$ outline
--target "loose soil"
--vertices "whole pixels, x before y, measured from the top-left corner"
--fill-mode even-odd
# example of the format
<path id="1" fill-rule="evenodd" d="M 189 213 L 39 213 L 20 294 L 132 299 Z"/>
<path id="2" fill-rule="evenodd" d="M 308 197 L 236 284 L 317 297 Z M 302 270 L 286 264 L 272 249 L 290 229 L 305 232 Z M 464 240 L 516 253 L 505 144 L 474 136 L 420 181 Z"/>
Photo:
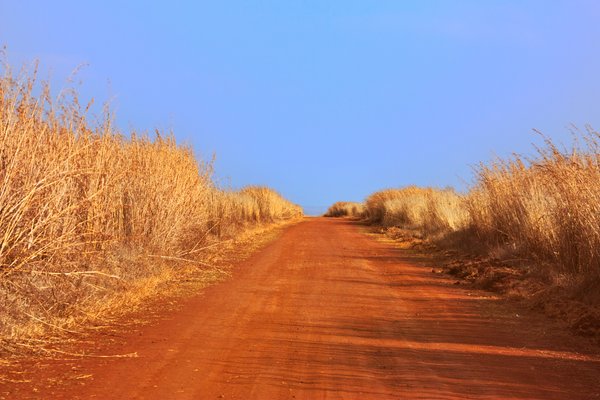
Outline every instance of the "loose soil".
<path id="1" fill-rule="evenodd" d="M 587 399 L 600 398 L 600 351 L 585 339 L 571 335 L 552 320 L 491 293 L 455 285 L 456 278 L 432 272 L 432 259 L 372 238 L 360 224 L 347 220 L 312 218 L 288 228 L 280 238 L 236 266 L 231 277 L 178 304 L 157 312 L 148 323 L 131 325 L 126 329 L 93 334 L 59 359 L 30 359 L 0 370 L 9 378 L 0 384 L 0 399 L 379 399 L 394 398 L 423 399 Z"/>

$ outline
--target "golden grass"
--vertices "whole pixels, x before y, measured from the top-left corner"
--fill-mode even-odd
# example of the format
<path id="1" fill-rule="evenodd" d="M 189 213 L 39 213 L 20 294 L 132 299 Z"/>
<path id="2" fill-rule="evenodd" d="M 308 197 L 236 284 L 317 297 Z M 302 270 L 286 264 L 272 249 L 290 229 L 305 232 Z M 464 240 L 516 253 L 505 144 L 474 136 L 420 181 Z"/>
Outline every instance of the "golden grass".
<path id="1" fill-rule="evenodd" d="M 52 101 L 48 86 L 36 84 L 35 76 L 13 76 L 8 66 L 5 75 L 0 78 L 0 298 L 0 339 L 41 336 L 48 330 L 65 330 L 94 313 L 118 293 L 126 293 L 139 282 L 156 282 L 177 273 L 164 268 L 176 268 L 179 262 L 201 262 L 205 249 L 252 226 L 301 216 L 302 210 L 269 188 L 251 187 L 236 191 L 221 190 L 212 180 L 212 163 L 198 162 L 189 147 L 177 145 L 173 136 L 158 133 L 153 137 L 132 133 L 126 136 L 114 130 L 109 113 L 101 123 L 93 127 L 86 119 L 87 108 L 80 106 L 75 94 Z"/>
<path id="2" fill-rule="evenodd" d="M 583 145 L 575 145 L 569 149 L 560 150 L 550 139 L 545 139 L 545 147 L 537 149 L 537 155 L 532 159 L 516 156 L 509 160 L 499 160 L 489 165 L 480 165 L 476 172 L 478 180 L 466 201 L 472 227 L 477 236 L 491 246 L 504 246 L 519 254 L 525 254 L 550 263 L 559 273 L 597 279 L 600 275 L 600 135 L 590 129 L 584 134 L 580 135 Z"/>
<path id="3" fill-rule="evenodd" d="M 600 134 L 590 129 L 576 137 L 576 144 L 568 149 L 561 149 L 548 139 L 532 159 L 517 155 L 507 160 L 499 159 L 487 165 L 481 164 L 476 170 L 476 182 L 467 194 L 463 196 L 451 190 L 442 190 L 412 186 L 400 189 L 388 189 L 371 194 L 366 200 L 366 216 L 371 223 L 389 227 L 394 226 L 413 231 L 420 234 L 456 244 L 456 237 L 495 256 L 517 256 L 523 259 L 536 260 L 550 275 L 566 277 L 574 282 L 597 281 L 600 277 Z"/>
<path id="4" fill-rule="evenodd" d="M 355 202 L 337 202 L 330 206 L 324 216 L 329 217 L 343 217 L 347 216 L 351 217 L 360 218 L 364 217 L 365 209 L 364 204 Z"/>
<path id="5" fill-rule="evenodd" d="M 389 189 L 373 193 L 365 200 L 366 214 L 370 222 L 384 226 L 394 226 L 417 231 L 423 234 L 443 233 L 456 231 L 464 228 L 467 222 L 467 216 L 463 204 L 463 197 L 450 189 L 421 188 L 413 186 L 399 189 Z"/>
<path id="6" fill-rule="evenodd" d="M 208 209 L 210 216 L 209 224 L 211 233 L 220 238 L 230 236 L 241 229 L 250 225 L 276 222 L 276 221 L 301 217 L 303 212 L 301 207 L 286 200 L 277 192 L 270 188 L 258 186 L 248 186 L 238 191 L 215 190 L 211 194 Z"/>

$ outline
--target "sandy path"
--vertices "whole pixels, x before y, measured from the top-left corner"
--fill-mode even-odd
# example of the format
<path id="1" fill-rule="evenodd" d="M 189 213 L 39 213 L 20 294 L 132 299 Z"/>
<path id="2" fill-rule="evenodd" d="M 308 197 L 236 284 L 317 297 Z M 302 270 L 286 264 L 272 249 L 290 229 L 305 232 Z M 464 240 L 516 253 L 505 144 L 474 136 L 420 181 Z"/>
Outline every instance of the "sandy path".
<path id="1" fill-rule="evenodd" d="M 453 285 L 453 279 L 433 273 L 414 257 L 365 235 L 359 226 L 349 221 L 314 218 L 287 229 L 279 239 L 236 267 L 232 278 L 205 290 L 202 295 L 187 300 L 178 311 L 164 314 L 153 323 L 118 335 L 112 344 L 99 347 L 106 354 L 139 353 L 139 358 L 82 359 L 46 361 L 31 368 L 32 383 L 0 385 L 0 398 L 89 399 L 368 399 L 391 398 L 449 399 L 475 398 L 556 399 L 600 399 L 600 356 L 579 340 L 562 333 L 543 317 L 524 312 L 490 294 Z"/>

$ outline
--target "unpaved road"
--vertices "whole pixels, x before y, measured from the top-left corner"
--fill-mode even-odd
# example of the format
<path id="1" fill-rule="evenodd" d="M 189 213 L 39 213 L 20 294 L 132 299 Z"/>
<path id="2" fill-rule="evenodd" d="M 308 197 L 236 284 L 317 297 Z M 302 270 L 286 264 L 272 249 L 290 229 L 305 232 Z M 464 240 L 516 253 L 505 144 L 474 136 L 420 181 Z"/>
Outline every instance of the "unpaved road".
<path id="1" fill-rule="evenodd" d="M 235 268 L 232 278 L 206 289 L 202 295 L 189 299 L 175 312 L 166 313 L 152 323 L 112 337 L 112 344 L 99 346 L 104 355 L 138 352 L 139 358 L 69 358 L 30 365 L 25 376 L 33 382 L 0 386 L 0 397 L 15 399 L 39 398 L 48 399 L 383 399 L 394 398 L 445 399 L 486 398 L 545 399 L 600 399 L 600 355 L 582 340 L 569 336 L 543 317 L 528 313 L 487 293 L 454 285 L 454 279 L 435 273 L 413 255 L 366 235 L 360 226 L 350 221 L 314 218 L 288 228 L 280 238 Z M 96 340 L 106 342 L 107 337 L 99 334 Z"/>

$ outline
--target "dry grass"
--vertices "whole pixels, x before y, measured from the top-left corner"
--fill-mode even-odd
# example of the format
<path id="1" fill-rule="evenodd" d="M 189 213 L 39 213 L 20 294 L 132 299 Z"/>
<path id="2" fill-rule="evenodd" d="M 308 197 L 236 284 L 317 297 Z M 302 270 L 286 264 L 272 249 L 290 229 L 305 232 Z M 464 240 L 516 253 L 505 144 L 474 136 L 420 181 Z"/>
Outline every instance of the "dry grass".
<path id="1" fill-rule="evenodd" d="M 413 185 L 402 189 L 388 189 L 371 194 L 366 201 L 366 214 L 371 223 L 388 227 L 395 226 L 405 229 L 413 230 L 422 234 L 435 234 L 453 232 L 465 228 L 467 221 L 467 216 L 463 204 L 464 198 L 451 189 L 420 188 Z"/>
<path id="2" fill-rule="evenodd" d="M 599 279 L 600 273 L 600 135 L 590 129 L 579 137 L 584 144 L 561 150 L 547 138 L 544 147 L 537 150 L 537 155 L 532 159 L 516 156 L 509 160 L 499 160 L 489 165 L 481 165 L 477 170 L 477 181 L 468 198 L 467 205 L 472 227 L 479 238 L 492 247 L 499 246 L 516 253 L 534 257 L 547 263 L 558 272 L 574 277 Z"/>
<path id="3" fill-rule="evenodd" d="M 330 206 L 324 216 L 329 217 L 345 217 L 364 218 L 365 208 L 364 204 L 355 202 L 337 202 Z"/>
<path id="4" fill-rule="evenodd" d="M 198 162 L 190 148 L 177 145 L 172 135 L 123 135 L 114 130 L 108 111 L 103 122 L 93 127 L 86 119 L 87 108 L 80 105 L 74 92 L 53 101 L 48 86 L 36 84 L 34 75 L 13 76 L 7 66 L 4 76 L 0 78 L 0 299 L 0 339 L 5 340 L 42 336 L 48 332 L 68 331 L 87 319 L 96 318 L 104 312 L 102 305 L 118 294 L 126 293 L 142 281 L 149 287 L 173 276 L 180 262 L 200 262 L 205 249 L 251 226 L 301 216 L 302 210 L 268 188 L 250 187 L 237 192 L 219 189 L 212 181 L 212 163 Z"/>
<path id="5" fill-rule="evenodd" d="M 585 133 L 579 134 L 571 148 L 562 150 L 547 138 L 543 147 L 537 148 L 537 153 L 532 159 L 516 155 L 508 160 L 497 160 L 487 165 L 481 164 L 476 170 L 476 182 L 467 195 L 463 196 L 451 190 L 412 187 L 385 190 L 371 194 L 366 201 L 366 215 L 371 223 L 388 227 L 393 226 L 412 231 L 420 235 L 455 244 L 457 236 L 462 242 L 476 247 L 494 257 L 528 259 L 545 269 L 544 274 L 586 286 L 600 279 L 600 134 L 590 129 Z"/>
<path id="6" fill-rule="evenodd" d="M 212 233 L 220 238 L 227 237 L 244 228 L 252 225 L 270 223 L 281 220 L 298 218 L 303 215 L 302 208 L 286 200 L 278 193 L 270 188 L 257 186 L 249 186 L 237 191 L 214 190 L 211 194 L 208 209 L 210 216 L 209 224 Z"/>

